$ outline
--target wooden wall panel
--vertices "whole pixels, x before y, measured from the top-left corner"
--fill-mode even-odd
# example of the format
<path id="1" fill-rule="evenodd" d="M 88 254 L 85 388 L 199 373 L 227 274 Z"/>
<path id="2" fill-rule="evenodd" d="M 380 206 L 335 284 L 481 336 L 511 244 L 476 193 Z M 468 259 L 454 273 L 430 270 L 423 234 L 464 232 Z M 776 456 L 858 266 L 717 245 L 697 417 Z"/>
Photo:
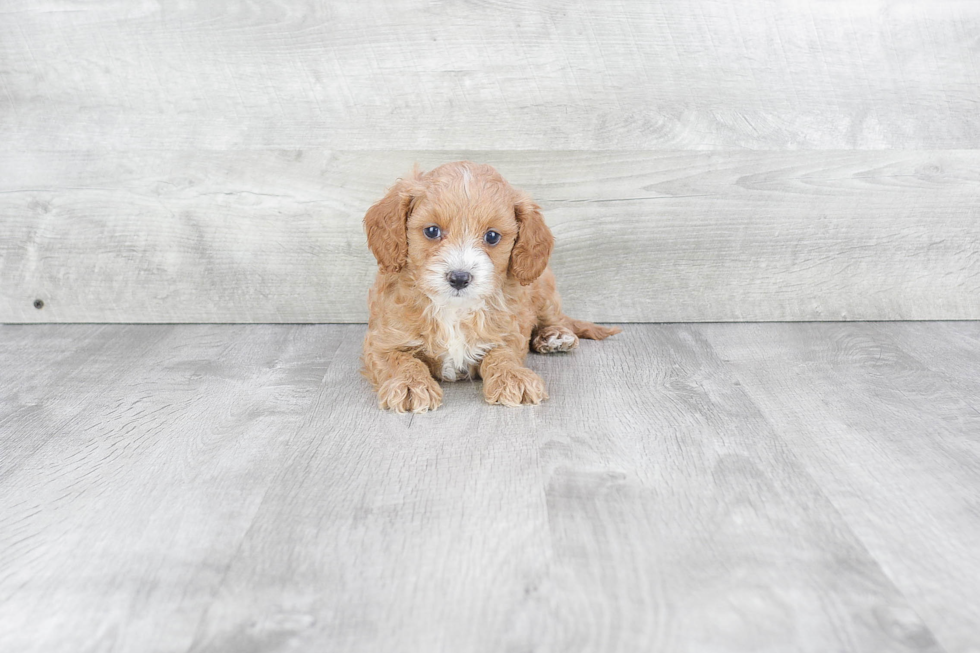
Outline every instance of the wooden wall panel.
<path id="1" fill-rule="evenodd" d="M 0 212 L 7 226 L 0 247 L 0 311 L 5 321 L 238 322 L 338 322 L 366 320 L 366 294 L 375 270 L 360 224 L 365 209 L 417 160 L 425 167 L 460 157 L 489 162 L 540 202 L 558 241 L 553 263 L 569 313 L 588 319 L 615 321 L 980 319 L 980 153 L 973 151 L 889 152 L 376 152 L 282 151 L 210 152 L 3 153 L 0 164 L 9 173 L 0 182 Z M 32 307 L 38 297 L 46 303 L 42 310 Z"/>
<path id="2" fill-rule="evenodd" d="M 363 297 L 374 267 L 358 227 L 365 208 L 416 159 L 429 166 L 462 157 L 492 162 L 543 202 L 560 243 L 554 261 L 570 312 L 602 320 L 976 319 L 980 120 L 980 3 L 964 1 L 820 0 L 541 2 L 506 0 L 384 2 L 380 0 L 314 1 L 7 0 L 0 16 L 0 321 L 355 321 L 365 319 Z"/>
<path id="3" fill-rule="evenodd" d="M 4 142 L 12 149 L 282 148 L 373 149 L 807 149 L 972 148 L 980 146 L 977 116 L 980 3 L 961 0 L 813 0 L 786 3 L 763 0 L 592 1 L 479 0 L 463 3 L 369 0 L 159 1 L 153 0 L 7 0 L 0 25 Z"/>

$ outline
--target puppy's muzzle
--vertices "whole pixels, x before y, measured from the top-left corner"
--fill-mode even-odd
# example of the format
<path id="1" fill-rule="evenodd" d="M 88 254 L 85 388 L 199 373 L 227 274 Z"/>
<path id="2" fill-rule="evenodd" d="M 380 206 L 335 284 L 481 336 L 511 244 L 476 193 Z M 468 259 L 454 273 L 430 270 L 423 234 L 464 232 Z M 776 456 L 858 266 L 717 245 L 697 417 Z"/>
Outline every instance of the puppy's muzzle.
<path id="1" fill-rule="evenodd" d="M 459 270 L 454 270 L 447 275 L 447 279 L 451 287 L 457 290 L 461 290 L 469 285 L 472 279 L 471 273 Z"/>

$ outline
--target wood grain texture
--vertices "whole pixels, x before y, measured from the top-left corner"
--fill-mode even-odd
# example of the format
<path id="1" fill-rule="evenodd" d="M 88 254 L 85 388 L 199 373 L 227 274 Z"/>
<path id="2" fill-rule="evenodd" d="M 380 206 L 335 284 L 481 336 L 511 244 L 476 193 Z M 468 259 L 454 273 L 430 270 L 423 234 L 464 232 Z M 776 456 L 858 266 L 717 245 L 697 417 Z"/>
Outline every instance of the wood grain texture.
<path id="1" fill-rule="evenodd" d="M 9 0 L 0 14 L 0 322 L 357 322 L 366 320 L 364 296 L 374 270 L 358 224 L 366 208 L 416 159 L 429 166 L 462 157 L 492 162 L 541 200 L 560 240 L 554 261 L 569 312 L 591 320 L 654 321 L 980 319 L 980 230 L 976 108 L 980 103 L 980 4 L 958 0 L 808 0 L 784 5 L 767 0 L 682 2 L 475 0 L 468 3 L 294 0 L 204 2 Z"/>
<path id="2" fill-rule="evenodd" d="M 377 0 L 159 3 L 153 0 L 64 3 L 53 0 L 7 0 L 0 23 L 0 110 L 4 147 L 12 150 L 201 148 L 458 149 L 935 149 L 980 147 L 977 31 L 980 27 L 980 5 L 970 1 L 816 0 L 795 3 L 698 1 L 533 2 L 526 0 L 480 0 L 459 4 L 415 0 L 394 4 Z"/>
<path id="3" fill-rule="evenodd" d="M 168 152 L 62 152 L 0 153 L 0 208 L 6 236 L 0 243 L 0 322 L 365 322 L 366 294 L 375 270 L 360 224 L 365 210 L 417 160 L 425 167 L 460 158 L 489 162 L 541 203 L 558 241 L 552 261 L 569 314 L 598 321 L 656 321 L 980 319 L 980 153 L 973 151 L 891 152 L 336 152 L 330 151 Z M 46 303 L 41 311 L 32 306 L 38 297 Z"/>
<path id="4" fill-rule="evenodd" d="M 367 382 L 358 377 L 360 343 L 364 330 L 359 326 L 344 331 L 346 356 L 332 365 L 321 386 L 316 411 L 286 463 L 280 469 L 209 610 L 200 623 L 191 652 L 224 652 L 286 648 L 340 651 L 497 651 L 534 580 L 546 572 L 549 563 L 548 518 L 534 434 L 540 418 L 534 411 L 498 410 L 484 403 L 476 383 L 446 384 L 443 408 L 425 418 L 381 412 Z"/>
<path id="5" fill-rule="evenodd" d="M 980 417 L 978 359 L 980 328 L 977 323 L 832 325 L 706 325 L 699 328 L 789 446 L 893 582 L 911 600 L 946 652 L 969 653 L 978 650 L 977 616 L 980 612 L 980 572 L 976 544 L 980 539 L 980 513 L 976 507 L 980 483 Z"/>
<path id="6" fill-rule="evenodd" d="M 209 603 L 268 486 L 269 479 L 301 421 L 337 345 L 309 328 L 150 326 L 34 326 L 2 328 L 4 371 L 35 368 L 34 351 L 50 352 L 38 371 L 3 386 L 2 451 L 4 473 L 0 476 L 0 651 L 187 651 L 200 615 Z"/>
<path id="7" fill-rule="evenodd" d="M 538 408 L 508 409 L 484 405 L 476 382 L 447 383 L 444 407 L 421 417 L 380 412 L 367 383 L 356 374 L 363 326 L 289 325 L 122 326 L 0 326 L 1 368 L 23 370 L 10 388 L 26 387 L 2 419 L 4 445 L 20 440 L 44 443 L 19 449 L 20 463 L 0 478 L 0 649 L 30 652 L 92 650 L 221 652 L 303 650 L 360 651 L 828 651 L 868 652 L 970 650 L 940 647 L 923 617 L 961 594 L 916 592 L 894 569 L 904 552 L 918 556 L 908 564 L 934 567 L 938 583 L 955 571 L 965 580 L 980 571 L 976 560 L 902 542 L 884 550 L 873 542 L 892 540 L 894 526 L 877 519 L 860 521 L 839 504 L 840 492 L 784 421 L 771 418 L 773 398 L 756 405 L 750 384 L 737 382 L 743 363 L 722 359 L 697 326 L 634 325 L 606 343 L 585 342 L 576 353 L 528 358 L 548 383 L 552 398 Z M 923 417 L 900 409 L 854 471 L 873 482 L 893 470 L 895 445 L 917 430 Z M 926 520 L 940 487 L 966 497 L 965 476 L 949 467 L 927 486 L 912 482 L 875 488 Z M 834 354 L 840 382 L 857 398 L 890 392 L 894 378 L 866 375 L 865 347 L 842 346 Z M 779 348 L 789 332 L 808 342 L 811 325 L 713 325 L 711 340 L 723 330 L 776 341 L 775 379 L 794 373 L 793 347 Z M 933 439 L 967 451 L 968 402 L 949 399 L 937 404 L 929 415 L 963 431 L 938 430 Z M 934 523 L 933 537 L 961 537 L 976 515 L 947 513 Z M 848 341 L 876 339 L 879 325 L 851 324 Z M 77 376 L 93 358 L 110 372 L 84 385 Z M 841 405 L 810 412 L 812 423 L 836 424 Z M 915 332 L 949 355 L 966 340 L 944 350 L 943 332 Z M 803 405 L 793 385 L 785 384 L 787 406 Z M 47 352 L 43 368 L 29 370 L 34 350 Z M 827 379 L 817 374 L 810 389 L 816 397 Z M 926 376 L 902 377 L 905 390 Z M 812 448 L 841 444 L 814 437 Z M 956 644 L 980 645 L 977 634 Z M 39 410 L 60 419 L 37 420 Z"/>
<path id="8" fill-rule="evenodd" d="M 930 633 L 849 531 L 772 427 L 732 379 L 706 342 L 688 326 L 631 325 L 622 339 L 586 344 L 576 355 L 543 358 L 540 365 L 553 397 L 543 407 L 540 433 L 548 436 L 541 449 L 554 553 L 550 578 L 541 583 L 518 632 L 531 639 L 515 650 L 631 651 L 789 651 L 938 649 Z M 542 626 L 559 619 L 559 627 Z"/>

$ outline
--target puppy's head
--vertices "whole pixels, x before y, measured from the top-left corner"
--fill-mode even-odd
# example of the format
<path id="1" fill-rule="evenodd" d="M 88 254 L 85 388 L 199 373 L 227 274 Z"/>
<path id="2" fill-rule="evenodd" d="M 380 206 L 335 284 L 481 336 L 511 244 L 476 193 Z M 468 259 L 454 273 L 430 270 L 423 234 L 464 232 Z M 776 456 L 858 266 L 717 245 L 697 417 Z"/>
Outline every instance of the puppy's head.
<path id="1" fill-rule="evenodd" d="M 508 276 L 525 286 L 534 281 L 546 268 L 553 245 L 553 238 L 541 215 L 539 207 L 526 195 L 515 190 L 490 166 L 461 161 L 443 165 L 423 175 L 417 168 L 408 178 L 399 181 L 384 198 L 371 207 L 365 217 L 368 245 L 385 272 L 413 274 L 421 290 L 438 305 L 463 307 L 475 305 L 499 289 Z"/>

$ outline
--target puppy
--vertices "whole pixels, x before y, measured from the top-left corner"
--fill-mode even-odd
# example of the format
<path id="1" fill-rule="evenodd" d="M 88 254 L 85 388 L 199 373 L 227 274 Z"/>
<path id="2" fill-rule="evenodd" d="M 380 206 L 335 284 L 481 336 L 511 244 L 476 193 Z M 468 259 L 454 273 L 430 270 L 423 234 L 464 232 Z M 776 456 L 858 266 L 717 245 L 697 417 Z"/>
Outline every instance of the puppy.
<path id="1" fill-rule="evenodd" d="M 577 348 L 579 337 L 600 340 L 621 331 L 566 317 L 548 261 L 554 241 L 537 205 L 527 195 L 512 188 L 493 167 L 464 161 L 446 164 L 423 174 L 417 167 L 408 178 L 400 180 L 366 214 L 364 221 L 368 244 L 380 267 L 369 295 L 369 325 L 363 348 L 363 372 L 373 385 L 381 408 L 420 413 L 438 408 L 443 398 L 439 382 L 481 377 L 486 402 L 511 406 L 539 403 L 548 397 L 541 377 L 523 365 L 529 347 L 540 353 L 562 352 Z"/>

